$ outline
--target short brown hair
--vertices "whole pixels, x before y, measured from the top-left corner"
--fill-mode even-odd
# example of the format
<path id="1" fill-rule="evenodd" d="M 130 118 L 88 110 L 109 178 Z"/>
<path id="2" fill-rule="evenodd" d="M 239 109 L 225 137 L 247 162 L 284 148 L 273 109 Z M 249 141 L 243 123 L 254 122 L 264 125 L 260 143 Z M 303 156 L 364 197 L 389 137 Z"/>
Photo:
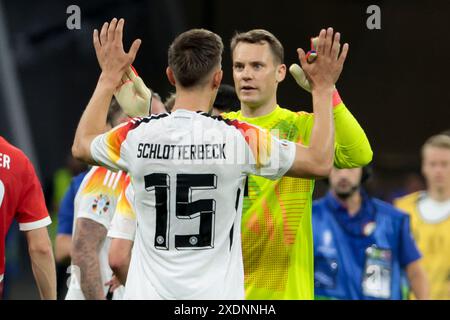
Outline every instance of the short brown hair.
<path id="1" fill-rule="evenodd" d="M 431 137 L 425 142 L 422 148 L 422 156 L 426 147 L 433 147 L 446 149 L 450 150 L 450 136 L 449 136 L 445 134 L 439 134 Z"/>
<path id="2" fill-rule="evenodd" d="M 281 43 L 273 34 L 266 30 L 262 29 L 254 29 L 247 32 L 243 33 L 236 32 L 231 41 L 230 47 L 231 49 L 231 56 L 233 56 L 233 53 L 236 47 L 239 42 L 243 42 L 253 44 L 262 44 L 265 42 L 267 42 L 275 58 L 275 60 L 281 64 L 284 60 L 284 49 Z"/>
<path id="3" fill-rule="evenodd" d="M 106 122 L 113 127 L 117 125 L 117 119 L 123 116 L 127 116 L 124 113 L 115 97 L 113 96 L 108 110 Z"/>
<path id="4" fill-rule="evenodd" d="M 175 103 L 176 93 L 172 92 L 166 99 L 164 102 L 165 108 L 170 112 L 171 112 L 173 108 Z"/>
<path id="5" fill-rule="evenodd" d="M 168 52 L 168 61 L 169 67 L 173 70 L 175 77 L 182 87 L 192 87 L 201 83 L 210 72 L 217 66 L 221 64 L 221 58 L 223 51 L 223 44 L 220 36 L 210 31 L 203 29 L 192 29 L 177 36 L 170 46 Z"/>

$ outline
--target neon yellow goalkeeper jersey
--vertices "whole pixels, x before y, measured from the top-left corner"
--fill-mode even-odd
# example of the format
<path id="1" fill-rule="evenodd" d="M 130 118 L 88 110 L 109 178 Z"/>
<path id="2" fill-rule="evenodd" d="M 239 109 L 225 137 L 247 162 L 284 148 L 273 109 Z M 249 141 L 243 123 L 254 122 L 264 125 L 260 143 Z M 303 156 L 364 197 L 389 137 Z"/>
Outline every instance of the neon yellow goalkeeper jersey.
<path id="1" fill-rule="evenodd" d="M 248 193 L 244 197 L 242 228 L 242 244 L 245 278 L 246 299 L 314 299 L 314 288 L 313 243 L 311 209 L 314 180 L 285 177 L 275 181 L 255 176 L 248 176 Z M 340 103 L 333 111 L 336 124 L 336 141 L 335 164 L 339 167 L 353 167 L 367 164 L 372 159 L 372 151 L 363 130 L 344 105 Z M 313 123 L 313 115 L 305 112 L 294 112 L 277 106 L 275 110 L 267 115 L 254 118 L 243 117 L 240 111 L 223 114 L 225 118 L 241 120 L 270 130 L 274 129 L 278 130 L 280 138 L 308 145 Z M 339 145 L 342 141 L 346 145 Z M 342 134 L 347 129 L 348 133 Z"/>

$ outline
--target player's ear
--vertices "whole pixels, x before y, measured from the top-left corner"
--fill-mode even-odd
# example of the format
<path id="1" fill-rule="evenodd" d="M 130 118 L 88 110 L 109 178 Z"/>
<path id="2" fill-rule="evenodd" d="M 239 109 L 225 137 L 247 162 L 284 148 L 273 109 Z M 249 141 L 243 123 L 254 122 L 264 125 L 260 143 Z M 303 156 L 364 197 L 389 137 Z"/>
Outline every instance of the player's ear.
<path id="1" fill-rule="evenodd" d="M 213 78 L 213 87 L 214 89 L 218 89 L 222 80 L 223 76 L 223 70 L 219 70 L 215 72 Z"/>
<path id="2" fill-rule="evenodd" d="M 285 78 L 287 69 L 285 64 L 279 64 L 276 71 L 276 81 L 278 82 L 282 82 Z"/>
<path id="3" fill-rule="evenodd" d="M 176 81 L 173 71 L 170 67 L 167 67 L 166 70 L 166 74 L 168 79 L 170 83 L 174 86 L 176 85 Z"/>

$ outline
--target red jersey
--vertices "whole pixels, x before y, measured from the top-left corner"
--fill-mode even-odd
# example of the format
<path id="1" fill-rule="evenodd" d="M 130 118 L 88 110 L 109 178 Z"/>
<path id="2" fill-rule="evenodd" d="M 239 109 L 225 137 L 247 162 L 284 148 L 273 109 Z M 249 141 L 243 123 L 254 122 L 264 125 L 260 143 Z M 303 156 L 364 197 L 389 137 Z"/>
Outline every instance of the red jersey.
<path id="1" fill-rule="evenodd" d="M 36 175 L 34 168 L 32 164 L 22 151 L 8 143 L 4 138 L 0 136 L 0 283 L 2 283 L 5 266 L 5 238 L 14 217 L 18 221 L 20 230 L 27 231 L 47 226 L 52 223 L 47 210 L 41 185 Z"/>

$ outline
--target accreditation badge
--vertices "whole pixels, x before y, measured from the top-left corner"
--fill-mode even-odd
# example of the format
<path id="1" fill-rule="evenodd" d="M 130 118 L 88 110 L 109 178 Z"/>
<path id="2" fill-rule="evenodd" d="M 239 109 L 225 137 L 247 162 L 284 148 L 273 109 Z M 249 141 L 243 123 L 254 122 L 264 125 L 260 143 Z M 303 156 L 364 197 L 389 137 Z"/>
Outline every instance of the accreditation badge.
<path id="1" fill-rule="evenodd" d="M 385 299 L 390 299 L 391 295 L 391 270 L 392 254 L 391 250 L 378 248 L 378 247 L 374 245 L 366 249 L 366 259 L 362 285 L 364 296 Z"/>

